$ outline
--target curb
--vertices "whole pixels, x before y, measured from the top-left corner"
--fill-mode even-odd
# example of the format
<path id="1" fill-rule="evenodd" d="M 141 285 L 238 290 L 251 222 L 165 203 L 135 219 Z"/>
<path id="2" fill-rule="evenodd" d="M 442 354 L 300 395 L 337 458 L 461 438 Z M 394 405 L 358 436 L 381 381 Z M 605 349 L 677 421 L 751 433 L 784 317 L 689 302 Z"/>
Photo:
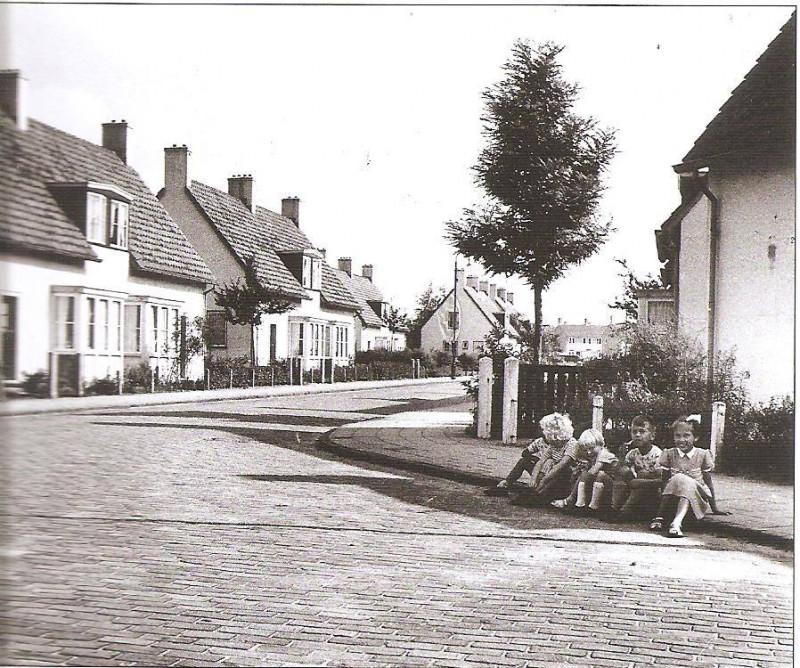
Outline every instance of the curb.
<path id="1" fill-rule="evenodd" d="M 197 390 L 181 392 L 165 392 L 149 394 L 116 395 L 83 397 L 67 397 L 55 399 L 28 399 L 6 400 L 0 402 L 0 417 L 4 417 L 58 413 L 68 413 L 95 409 L 122 408 L 156 405 L 164 405 L 273 397 L 360 391 L 359 390 L 441 383 L 460 383 L 464 378 L 439 377 L 435 378 L 376 381 L 353 381 L 345 383 L 322 384 L 295 386 L 273 386 L 211 390 Z"/>
<path id="2" fill-rule="evenodd" d="M 412 473 L 417 473 L 475 486 L 485 487 L 496 484 L 498 478 L 475 473 L 466 472 L 437 465 L 354 448 L 335 441 L 336 428 L 321 435 L 316 444 L 322 450 L 354 460 L 377 464 Z M 794 539 L 776 535 L 763 531 L 714 519 L 710 516 L 699 528 L 701 533 L 729 536 L 745 540 L 759 545 L 771 547 L 793 552 L 794 548 Z"/>

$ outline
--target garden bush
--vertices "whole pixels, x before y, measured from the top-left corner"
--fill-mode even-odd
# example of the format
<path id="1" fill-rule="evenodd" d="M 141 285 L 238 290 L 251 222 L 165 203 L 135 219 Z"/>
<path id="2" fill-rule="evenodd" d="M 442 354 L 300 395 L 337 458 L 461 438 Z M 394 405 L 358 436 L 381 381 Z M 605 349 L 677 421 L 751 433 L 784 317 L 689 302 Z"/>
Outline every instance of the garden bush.
<path id="1" fill-rule="evenodd" d="M 23 372 L 23 380 L 21 384 L 21 389 L 27 394 L 34 397 L 44 398 L 49 396 L 50 388 L 50 377 L 48 372 L 42 370 L 29 374 Z"/>

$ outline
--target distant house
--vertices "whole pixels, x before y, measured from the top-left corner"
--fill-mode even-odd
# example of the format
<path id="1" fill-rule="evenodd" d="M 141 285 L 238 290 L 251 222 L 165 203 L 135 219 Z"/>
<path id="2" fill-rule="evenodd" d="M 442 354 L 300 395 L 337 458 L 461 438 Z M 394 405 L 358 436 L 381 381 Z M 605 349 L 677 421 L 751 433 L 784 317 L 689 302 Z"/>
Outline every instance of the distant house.
<path id="1" fill-rule="evenodd" d="M 739 366 L 750 373 L 749 389 L 756 400 L 793 392 L 794 379 L 796 128 L 796 14 L 793 15 L 675 169 L 680 178 L 681 203 L 655 233 L 659 258 L 664 264 L 662 277 L 672 292 L 678 327 L 698 340 L 710 358 L 722 351 L 735 350 Z"/>
<path id="2" fill-rule="evenodd" d="M 213 358 L 249 356 L 253 347 L 256 365 L 266 365 L 278 359 L 295 359 L 302 369 L 317 369 L 327 378 L 331 377 L 333 366 L 346 365 L 354 349 L 354 317 L 359 307 L 333 268 L 325 263 L 324 253 L 317 249 L 299 227 L 299 198 L 283 198 L 280 215 L 253 202 L 253 178 L 249 174 L 229 177 L 227 193 L 197 181 L 188 181 L 188 148 L 184 146 L 165 148 L 165 185 L 158 198 L 211 268 L 216 286 L 220 286 L 244 279 L 245 264 L 252 261 L 260 284 L 276 297 L 291 302 L 293 307 L 288 313 L 263 316 L 261 325 L 253 328 L 226 322 L 223 311 L 217 306 L 213 292 L 209 292 L 206 303 L 210 353 Z"/>
<path id="3" fill-rule="evenodd" d="M 339 278 L 354 298 L 359 307 L 355 320 L 355 352 L 374 350 L 405 350 L 407 328 L 393 333 L 386 324 L 389 310 L 389 305 L 373 281 L 373 265 L 362 265 L 362 275 L 354 274 L 352 270 L 352 258 L 338 258 Z"/>
<path id="4" fill-rule="evenodd" d="M 144 362 L 161 376 L 202 378 L 202 359 L 187 360 L 180 352 L 187 325 L 204 311 L 204 288 L 212 279 L 209 269 L 137 173 L 127 163 L 127 125 L 125 121 L 106 123 L 102 129 L 102 147 L 23 116 L 24 82 L 15 70 L 0 72 L 0 202 L 0 274 L 3 379 L 17 381 L 39 370 L 51 372 L 51 391 L 62 394 L 82 394 L 85 385 L 98 378 L 123 376 L 127 367 Z"/>
<path id="5" fill-rule="evenodd" d="M 470 276 L 464 281 L 464 270 L 458 270 L 454 289 L 449 292 L 421 327 L 421 348 L 427 351 L 450 351 L 455 340 L 457 354 L 479 355 L 483 351 L 485 340 L 495 329 L 504 332 L 500 342 L 519 348 L 518 334 L 510 321 L 511 314 L 515 312 L 513 303 L 514 295 L 488 281 L 479 281 L 478 276 Z"/>
<path id="6" fill-rule="evenodd" d="M 620 326 L 611 324 L 602 325 L 592 324 L 585 320 L 583 324 L 570 324 L 564 323 L 559 319 L 558 324 L 547 329 L 558 339 L 558 346 L 555 355 L 561 362 L 574 363 L 589 359 L 617 354 L 623 351 L 624 339 L 620 331 Z"/>

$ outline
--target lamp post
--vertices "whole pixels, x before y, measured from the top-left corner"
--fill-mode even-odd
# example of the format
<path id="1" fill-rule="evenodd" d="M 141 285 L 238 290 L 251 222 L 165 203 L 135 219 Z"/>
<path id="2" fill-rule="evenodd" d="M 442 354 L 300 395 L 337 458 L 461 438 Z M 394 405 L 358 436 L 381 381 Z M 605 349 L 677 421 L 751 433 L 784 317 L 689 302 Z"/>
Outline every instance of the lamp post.
<path id="1" fill-rule="evenodd" d="M 457 255 L 454 262 L 453 306 L 452 329 L 451 352 L 451 379 L 455 378 L 457 340 L 458 326 L 458 313 L 457 298 L 458 276 L 458 270 Z"/>

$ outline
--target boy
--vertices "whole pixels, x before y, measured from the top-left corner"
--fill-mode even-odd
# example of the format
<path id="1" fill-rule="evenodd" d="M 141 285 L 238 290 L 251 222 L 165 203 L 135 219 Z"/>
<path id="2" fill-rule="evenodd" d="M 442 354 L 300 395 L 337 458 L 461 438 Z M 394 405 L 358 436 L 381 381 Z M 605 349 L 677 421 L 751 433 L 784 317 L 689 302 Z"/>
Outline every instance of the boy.
<path id="1" fill-rule="evenodd" d="M 662 450 L 654 444 L 656 427 L 651 417 L 645 415 L 638 415 L 632 419 L 630 430 L 631 438 L 623 464 L 614 480 L 612 496 L 612 510 L 623 516 L 632 516 L 635 511 L 657 506 L 660 500 L 661 484 L 661 470 L 660 461 Z"/>

